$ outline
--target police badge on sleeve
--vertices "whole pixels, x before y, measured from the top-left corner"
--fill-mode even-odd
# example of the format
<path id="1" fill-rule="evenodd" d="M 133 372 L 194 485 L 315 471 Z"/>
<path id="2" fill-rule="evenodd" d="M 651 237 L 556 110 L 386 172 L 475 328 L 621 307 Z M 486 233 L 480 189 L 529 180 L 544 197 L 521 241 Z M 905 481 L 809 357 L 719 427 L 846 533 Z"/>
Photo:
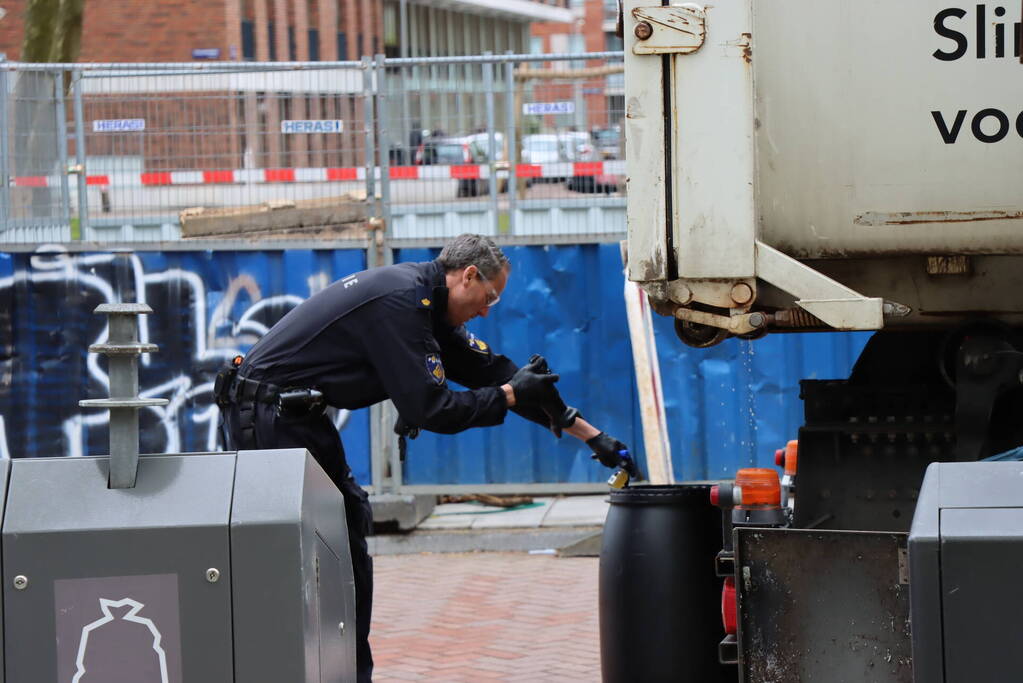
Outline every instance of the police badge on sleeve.
<path id="1" fill-rule="evenodd" d="M 468 345 L 472 350 L 485 355 L 489 352 L 489 348 L 488 344 L 471 333 L 468 333 L 467 340 Z"/>
<path id="2" fill-rule="evenodd" d="M 436 384 L 440 385 L 444 384 L 446 378 L 444 369 L 441 360 L 440 355 L 435 353 L 426 354 L 426 368 Z"/>

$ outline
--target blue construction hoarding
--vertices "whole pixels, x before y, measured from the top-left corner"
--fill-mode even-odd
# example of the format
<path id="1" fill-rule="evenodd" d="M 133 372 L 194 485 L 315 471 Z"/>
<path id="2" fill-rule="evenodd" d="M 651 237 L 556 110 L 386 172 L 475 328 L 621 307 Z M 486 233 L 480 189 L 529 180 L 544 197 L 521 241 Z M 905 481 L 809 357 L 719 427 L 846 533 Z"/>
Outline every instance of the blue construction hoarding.
<path id="1" fill-rule="evenodd" d="M 155 310 L 142 327 L 143 338 L 160 345 L 160 352 L 140 361 L 141 395 L 171 399 L 169 406 L 142 412 L 142 452 L 204 451 L 216 449 L 217 410 L 212 401 L 212 379 L 217 369 L 236 353 L 242 353 L 288 310 L 335 279 L 365 267 L 365 252 L 351 249 L 236 251 L 144 251 L 117 253 L 68 253 L 56 248 L 46 253 L 0 253 L 0 456 L 21 457 L 105 454 L 107 414 L 77 408 L 77 400 L 108 395 L 105 362 L 87 354 L 86 348 L 103 337 L 105 320 L 91 312 L 101 302 L 145 300 Z M 724 478 L 743 465 L 769 463 L 773 450 L 794 436 L 802 418 L 799 378 L 846 378 L 867 334 L 773 335 L 755 342 L 731 340 L 711 349 L 691 349 L 677 342 L 669 319 L 656 318 L 655 325 L 675 472 L 679 479 Z M 468 327 L 497 350 L 521 364 L 533 353 L 542 353 L 560 376 L 561 394 L 594 424 L 642 451 L 642 434 L 624 306 L 622 269 L 617 244 L 507 247 L 514 270 L 502 299 L 487 318 L 472 321 Z M 511 414 L 504 425 L 450 436 L 425 434 L 411 443 L 403 477 L 408 484 L 469 484 L 602 481 L 608 471 L 591 461 L 584 445 L 569 436 L 559 440 L 543 429 Z M 368 484 L 370 468 L 368 410 L 335 414 L 356 478 Z M 396 261 L 433 259 L 437 250 L 415 249 L 396 252 Z"/>

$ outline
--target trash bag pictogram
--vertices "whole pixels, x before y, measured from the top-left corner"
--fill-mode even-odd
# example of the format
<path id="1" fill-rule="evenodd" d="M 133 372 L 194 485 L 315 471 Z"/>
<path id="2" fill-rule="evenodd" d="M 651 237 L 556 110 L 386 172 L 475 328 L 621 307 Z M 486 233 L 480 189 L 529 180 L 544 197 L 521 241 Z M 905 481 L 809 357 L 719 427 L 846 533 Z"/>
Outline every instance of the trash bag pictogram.
<path id="1" fill-rule="evenodd" d="M 76 662 L 77 668 L 71 683 L 169 683 L 166 655 L 161 643 L 162 635 L 152 620 L 138 614 L 146 605 L 131 598 L 116 600 L 99 598 L 100 606 L 104 616 L 82 627 Z"/>

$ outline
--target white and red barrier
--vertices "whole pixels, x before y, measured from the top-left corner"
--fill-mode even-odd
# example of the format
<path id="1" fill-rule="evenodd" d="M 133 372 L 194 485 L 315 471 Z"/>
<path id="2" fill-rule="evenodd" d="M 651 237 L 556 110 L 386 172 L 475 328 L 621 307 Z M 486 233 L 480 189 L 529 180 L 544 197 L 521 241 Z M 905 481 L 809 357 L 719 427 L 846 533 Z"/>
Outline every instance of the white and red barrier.
<path id="1" fill-rule="evenodd" d="M 148 187 L 198 185 L 225 185 L 267 183 L 300 183 L 365 181 L 367 170 L 363 167 L 337 167 L 333 168 L 294 168 L 148 172 L 138 173 L 117 173 L 90 175 L 86 177 L 86 185 L 105 187 Z M 515 168 L 515 177 L 525 179 L 621 175 L 625 173 L 624 160 L 543 164 L 518 164 Z M 485 179 L 489 177 L 489 165 L 452 165 L 448 166 L 393 166 L 388 168 L 388 177 L 392 180 L 460 180 Z M 11 186 L 24 188 L 43 187 L 60 187 L 61 176 L 16 176 L 11 178 Z M 508 171 L 497 171 L 498 177 L 508 177 Z M 377 179 L 382 175 L 378 167 L 375 171 Z"/>

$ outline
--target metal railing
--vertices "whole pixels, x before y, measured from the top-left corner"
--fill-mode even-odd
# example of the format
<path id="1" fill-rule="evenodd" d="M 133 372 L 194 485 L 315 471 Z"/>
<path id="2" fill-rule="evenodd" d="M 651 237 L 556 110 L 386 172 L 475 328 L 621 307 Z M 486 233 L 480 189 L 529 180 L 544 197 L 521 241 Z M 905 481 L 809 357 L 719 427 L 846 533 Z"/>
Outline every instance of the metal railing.
<path id="1" fill-rule="evenodd" d="M 562 55 L 487 55 L 445 58 L 387 59 L 380 55 L 347 62 L 110 64 L 54 64 L 0 63 L 0 249 L 51 242 L 104 246 L 182 241 L 181 212 L 195 207 L 238 216 L 243 225 L 254 210 L 272 211 L 283 206 L 364 202 L 367 214 L 394 244 L 433 244 L 464 231 L 492 234 L 507 242 L 537 243 L 617 239 L 624 231 L 624 164 L 619 124 L 623 116 L 622 52 Z M 364 231 L 320 232 L 335 242 L 365 238 Z M 233 239 L 279 237 L 283 235 L 225 233 Z"/>

